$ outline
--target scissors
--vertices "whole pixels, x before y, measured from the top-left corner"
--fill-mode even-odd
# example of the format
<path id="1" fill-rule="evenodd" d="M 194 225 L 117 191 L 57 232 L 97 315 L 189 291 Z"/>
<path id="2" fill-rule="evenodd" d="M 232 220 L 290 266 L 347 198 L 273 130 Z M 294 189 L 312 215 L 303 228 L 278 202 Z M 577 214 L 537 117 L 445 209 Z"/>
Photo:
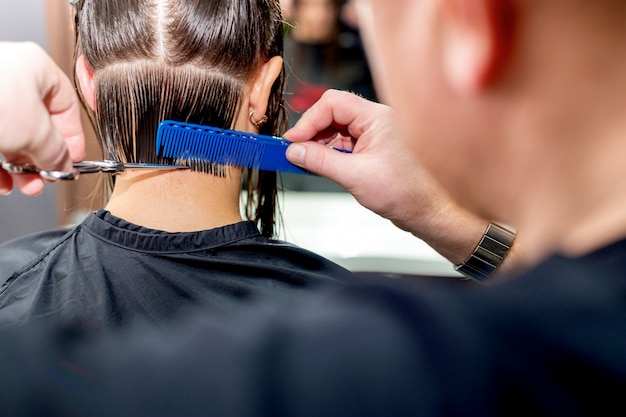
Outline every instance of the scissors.
<path id="1" fill-rule="evenodd" d="M 12 174 L 34 173 L 38 174 L 45 180 L 56 182 L 62 180 L 76 180 L 81 174 L 98 173 L 100 172 L 114 174 L 120 173 L 128 169 L 161 169 L 165 170 L 182 169 L 189 169 L 189 166 L 143 163 L 129 163 L 107 160 L 101 161 L 86 161 L 74 163 L 72 171 L 65 171 L 43 170 L 31 164 L 13 164 L 5 161 L 1 161 L 1 168 Z"/>

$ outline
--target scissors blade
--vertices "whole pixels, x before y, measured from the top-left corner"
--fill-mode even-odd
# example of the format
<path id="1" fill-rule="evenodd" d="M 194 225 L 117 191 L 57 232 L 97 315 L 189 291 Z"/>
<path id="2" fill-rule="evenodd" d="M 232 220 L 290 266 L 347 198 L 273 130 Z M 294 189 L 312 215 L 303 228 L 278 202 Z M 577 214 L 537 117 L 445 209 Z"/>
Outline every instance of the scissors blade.
<path id="1" fill-rule="evenodd" d="M 62 180 L 75 180 L 82 174 L 95 173 L 102 172 L 115 174 L 123 171 L 127 169 L 189 169 L 189 166 L 145 163 L 125 163 L 114 161 L 106 160 L 104 161 L 85 161 L 74 163 L 73 170 L 69 171 L 42 170 L 34 165 L 28 164 L 12 164 L 5 161 L 1 161 L 1 167 L 8 172 L 14 174 L 34 173 L 40 175 L 43 179 L 54 182 Z"/>
<path id="2" fill-rule="evenodd" d="M 81 173 L 89 173 L 100 172 L 112 174 L 120 173 L 128 169 L 152 169 L 150 170 L 159 169 L 165 170 L 184 169 L 189 169 L 189 166 L 163 164 L 147 163 L 131 163 L 108 160 L 101 161 L 84 161 L 79 163 L 75 163 L 73 167 Z"/>
<path id="3" fill-rule="evenodd" d="M 116 174 L 124 171 L 127 169 L 189 169 L 189 167 L 180 165 L 157 164 L 153 163 L 131 163 L 108 160 L 101 161 L 84 161 L 74 164 L 74 168 L 79 170 L 82 173 L 89 173 L 100 172 Z"/>
<path id="4" fill-rule="evenodd" d="M 125 169 L 161 169 L 165 170 L 186 169 L 190 169 L 190 166 L 178 165 L 161 164 L 143 163 L 121 163 Z"/>

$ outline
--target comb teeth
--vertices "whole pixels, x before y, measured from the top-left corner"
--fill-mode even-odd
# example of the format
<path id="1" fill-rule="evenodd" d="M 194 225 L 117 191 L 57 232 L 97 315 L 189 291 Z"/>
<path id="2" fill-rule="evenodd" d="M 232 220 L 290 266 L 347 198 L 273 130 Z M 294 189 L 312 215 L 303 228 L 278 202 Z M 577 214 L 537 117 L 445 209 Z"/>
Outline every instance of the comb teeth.
<path id="1" fill-rule="evenodd" d="M 246 135 L 241 132 L 229 131 L 203 126 L 169 122 L 165 122 L 160 126 L 157 138 L 157 152 L 159 156 L 198 162 L 208 162 L 212 164 L 243 167 L 251 169 L 260 168 L 266 147 L 264 143 L 256 141 L 253 136 Z"/>
<path id="2" fill-rule="evenodd" d="M 208 126 L 166 120 L 160 123 L 157 133 L 156 144 L 157 155 L 161 157 L 189 161 L 193 163 L 227 166 L 235 166 L 251 169 L 302 174 L 309 174 L 309 172 L 290 163 L 286 157 L 286 151 L 290 142 L 284 139 L 277 137 L 216 128 Z"/>

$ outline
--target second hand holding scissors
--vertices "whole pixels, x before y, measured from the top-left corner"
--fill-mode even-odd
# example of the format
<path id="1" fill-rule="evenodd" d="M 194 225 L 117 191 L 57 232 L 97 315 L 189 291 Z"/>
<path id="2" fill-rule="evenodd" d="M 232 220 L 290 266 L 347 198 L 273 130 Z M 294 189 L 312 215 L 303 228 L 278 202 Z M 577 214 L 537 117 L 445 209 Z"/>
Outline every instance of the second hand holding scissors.
<path id="1" fill-rule="evenodd" d="M 130 163 L 108 160 L 102 161 L 85 161 L 74 163 L 72 171 L 65 171 L 43 170 L 33 165 L 27 164 L 12 164 L 5 161 L 1 161 L 1 167 L 6 171 L 13 174 L 32 173 L 38 174 L 44 179 L 49 181 L 76 180 L 81 174 L 96 173 L 101 172 L 115 174 L 125 171 L 127 169 L 164 169 L 168 170 L 189 169 L 189 166 L 145 163 Z"/>

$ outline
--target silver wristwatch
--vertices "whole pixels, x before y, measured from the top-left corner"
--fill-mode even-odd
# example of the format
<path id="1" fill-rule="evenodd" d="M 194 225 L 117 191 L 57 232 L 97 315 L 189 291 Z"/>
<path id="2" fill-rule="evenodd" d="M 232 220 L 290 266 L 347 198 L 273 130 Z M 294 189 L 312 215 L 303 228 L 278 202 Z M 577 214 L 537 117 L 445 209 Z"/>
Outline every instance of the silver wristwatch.
<path id="1" fill-rule="evenodd" d="M 479 281 L 483 281 L 493 274 L 493 273 L 509 251 L 516 236 L 514 232 L 498 224 L 491 222 L 481 240 L 474 251 L 467 260 L 459 265 L 455 265 L 455 270 L 467 277 Z"/>

